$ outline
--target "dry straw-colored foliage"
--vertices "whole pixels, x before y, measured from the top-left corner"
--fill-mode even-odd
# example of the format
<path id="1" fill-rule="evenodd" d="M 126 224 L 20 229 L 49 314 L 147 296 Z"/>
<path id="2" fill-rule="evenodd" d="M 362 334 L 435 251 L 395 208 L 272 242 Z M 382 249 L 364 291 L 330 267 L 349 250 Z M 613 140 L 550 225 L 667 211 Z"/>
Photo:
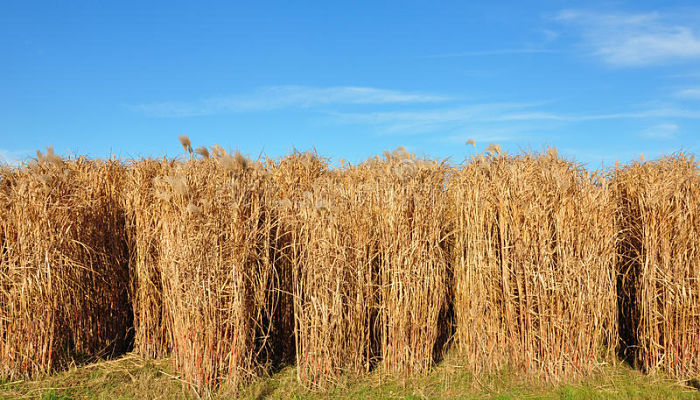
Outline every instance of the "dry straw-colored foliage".
<path id="1" fill-rule="evenodd" d="M 169 325 L 172 333 L 174 363 L 185 379 L 199 389 L 224 385 L 235 388 L 270 361 L 276 292 L 272 289 L 277 281 L 275 244 L 278 239 L 276 221 L 273 217 L 269 181 L 265 168 L 259 163 L 226 155 L 218 158 L 192 161 L 178 164 L 171 175 L 157 178 L 155 189 L 161 202 L 159 267 L 163 278 L 163 298 L 170 315 Z"/>
<path id="2" fill-rule="evenodd" d="M 292 270 L 297 363 L 299 378 L 311 386 L 320 386 L 336 378 L 343 372 L 354 373 L 368 370 L 373 353 L 371 349 L 371 315 L 374 302 L 373 294 L 372 247 L 374 243 L 369 211 L 361 207 L 366 204 L 356 187 L 343 184 L 335 179 L 344 178 L 335 174 L 329 174 L 316 181 L 312 190 L 303 192 L 303 196 L 293 203 L 289 200 L 282 203 L 292 220 L 285 221 L 285 226 L 294 228 L 287 232 L 291 239 L 289 245 Z"/>
<path id="3" fill-rule="evenodd" d="M 489 157 L 474 159 L 451 179 L 449 192 L 454 206 L 455 220 L 453 259 L 456 326 L 456 343 L 466 362 L 477 373 L 506 365 L 551 379 L 589 372 L 596 366 L 600 355 L 614 349 L 616 335 L 613 210 L 605 180 L 559 158 L 552 152 L 541 155 L 500 156 L 494 151 Z"/>
<path id="4" fill-rule="evenodd" d="M 281 174 L 285 177 L 296 177 L 293 185 L 278 176 L 279 194 L 286 194 L 279 201 L 285 234 L 288 240 L 285 252 L 292 266 L 294 287 L 293 293 L 298 377 L 312 387 L 323 387 L 345 373 L 361 374 L 378 367 L 390 372 L 410 373 L 427 371 L 442 348 L 437 342 L 446 340 L 442 334 L 447 306 L 447 282 L 448 256 L 444 248 L 447 234 L 447 204 L 444 197 L 445 164 L 417 159 L 400 149 L 381 158 L 371 159 L 357 166 L 347 164 L 340 169 L 329 171 L 323 161 L 310 155 L 297 154 L 279 163 L 286 171 L 293 170 L 298 174 Z"/>
<path id="5" fill-rule="evenodd" d="M 121 205 L 125 211 L 126 238 L 129 247 L 130 273 L 130 289 L 133 308 L 135 337 L 134 350 L 144 356 L 157 358 L 168 355 L 172 348 L 172 339 L 168 317 L 167 304 L 163 299 L 162 269 L 160 264 L 161 242 L 160 231 L 164 201 L 169 199 L 170 194 L 156 192 L 154 185 L 158 177 L 171 175 L 175 168 L 175 161 L 166 159 L 155 160 L 147 159 L 131 162 L 126 165 L 126 174 Z"/>
<path id="6" fill-rule="evenodd" d="M 700 185 L 695 161 L 683 155 L 594 173 L 559 157 L 554 149 L 538 154 L 508 155 L 495 143 L 460 167 L 416 156 L 400 148 L 356 165 L 344 162 L 339 169 L 314 153 L 294 153 L 278 160 L 251 160 L 237 152 L 230 154 L 220 146 L 192 148 L 190 139 L 181 137 L 187 160 L 66 161 L 51 150 L 19 168 L 0 168 L 0 378 L 44 373 L 87 358 L 102 357 L 132 349 L 149 358 L 170 355 L 181 378 L 200 393 L 221 387 L 236 388 L 272 367 L 295 361 L 299 380 L 311 388 L 326 388 L 345 374 L 365 374 L 375 369 L 403 376 L 428 372 L 450 347 L 476 375 L 504 367 L 552 380 L 589 373 L 614 350 L 620 336 L 639 366 L 649 371 L 662 370 L 680 376 L 698 375 L 700 347 L 699 206 Z"/>
<path id="7" fill-rule="evenodd" d="M 118 200 L 123 170 L 119 163 L 111 161 L 63 160 L 50 149 L 46 155 L 38 154 L 38 160 L 20 169 L 4 170 L 0 184 L 1 233 L 0 284 L 0 377 L 11 378 L 46 372 L 65 366 L 76 359 L 92 359 L 122 353 L 128 346 L 132 316 L 128 293 L 127 247 L 124 238 L 124 220 Z"/>
<path id="8" fill-rule="evenodd" d="M 618 251 L 620 255 L 618 288 L 620 297 L 621 343 L 626 354 L 636 365 L 649 372 L 662 371 L 680 377 L 700 375 L 700 171 L 693 157 L 683 154 L 648 162 L 637 162 L 615 170 L 612 181 L 617 205 L 617 228 L 620 232 Z"/>
<path id="9" fill-rule="evenodd" d="M 290 290 L 295 339 L 295 349 L 298 377 L 311 386 L 318 387 L 335 378 L 341 373 L 362 370 L 368 364 L 366 318 L 364 314 L 371 306 L 371 299 L 366 298 L 364 291 L 368 286 L 362 281 L 372 276 L 367 270 L 363 273 L 352 272 L 353 268 L 361 269 L 367 267 L 362 252 L 361 236 L 368 224 L 359 229 L 344 229 L 360 211 L 354 203 L 355 199 L 341 193 L 342 183 L 336 180 L 340 175 L 328 172 L 328 162 L 311 153 L 295 153 L 279 162 L 272 175 L 277 189 L 275 206 L 279 215 L 283 241 L 280 246 L 286 262 L 283 266 L 289 273 L 292 285 L 283 289 Z"/>
<path id="10" fill-rule="evenodd" d="M 400 148 L 390 154 L 386 154 L 384 160 L 366 163 L 365 170 L 368 175 L 374 175 L 372 193 L 376 196 L 377 208 L 374 218 L 376 222 L 379 280 L 378 318 L 382 366 L 388 372 L 399 374 L 426 373 L 436 359 L 442 357 L 448 307 L 449 265 L 449 252 L 447 245 L 450 223 L 445 188 L 447 167 L 444 163 L 416 157 Z"/>

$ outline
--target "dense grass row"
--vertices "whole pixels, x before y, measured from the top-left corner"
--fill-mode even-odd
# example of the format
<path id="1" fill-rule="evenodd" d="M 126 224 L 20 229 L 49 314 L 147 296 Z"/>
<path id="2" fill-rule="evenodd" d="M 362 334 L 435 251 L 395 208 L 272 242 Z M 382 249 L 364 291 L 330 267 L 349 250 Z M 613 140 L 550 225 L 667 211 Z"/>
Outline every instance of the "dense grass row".
<path id="1" fill-rule="evenodd" d="M 498 368 L 505 364 L 553 378 L 590 372 L 601 355 L 615 350 L 617 329 L 615 289 L 614 204 L 610 200 L 606 179 L 556 157 L 554 150 L 548 154 L 476 159 L 457 172 L 448 191 L 454 199 L 455 243 L 453 247 L 453 261 L 457 344 L 475 370 Z"/>
<path id="2" fill-rule="evenodd" d="M 299 380 L 310 387 L 323 387 L 345 375 L 365 374 L 377 368 L 403 376 L 426 373 L 451 347 L 476 374 L 508 367 L 553 380 L 588 374 L 617 350 L 646 371 L 662 370 L 682 378 L 700 373 L 700 177 L 695 160 L 682 155 L 593 172 L 558 157 L 553 149 L 542 154 L 506 155 L 495 146 L 457 167 L 397 150 L 356 165 L 330 168 L 327 161 L 312 154 L 295 153 L 279 160 L 253 160 L 215 148 L 190 151 L 190 160 L 63 160 L 52 152 L 18 168 L 3 168 L 0 177 L 0 376 L 6 378 L 44 373 L 82 359 L 114 355 L 131 347 L 147 358 L 171 354 L 177 372 L 195 388 L 236 387 L 275 365 L 295 362 Z"/>

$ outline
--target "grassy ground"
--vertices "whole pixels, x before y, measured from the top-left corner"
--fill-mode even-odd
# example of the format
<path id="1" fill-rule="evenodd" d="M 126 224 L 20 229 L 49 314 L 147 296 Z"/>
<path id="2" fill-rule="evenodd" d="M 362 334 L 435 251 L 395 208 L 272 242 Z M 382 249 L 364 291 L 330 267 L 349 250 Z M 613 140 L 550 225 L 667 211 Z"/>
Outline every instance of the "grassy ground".
<path id="1" fill-rule="evenodd" d="M 582 381 L 556 385 L 533 382 L 505 372 L 474 380 L 454 362 L 447 360 L 427 376 L 403 381 L 376 373 L 362 379 L 346 379 L 329 391 L 321 392 L 311 391 L 297 384 L 294 367 L 288 367 L 268 377 L 261 378 L 247 387 L 240 393 L 240 397 L 251 399 L 322 399 L 326 398 L 343 399 L 375 398 L 380 399 L 421 399 L 425 398 L 446 399 L 631 399 L 700 399 L 700 391 L 683 383 L 656 376 L 647 376 L 633 370 L 621 363 L 603 366 L 597 374 Z M 149 361 L 133 355 L 128 355 L 120 359 L 101 362 L 30 381 L 0 382 L 0 399 L 42 399 L 46 400 L 91 399 L 197 399 L 196 395 L 190 393 L 172 372 L 168 360 Z M 207 397 L 215 399 L 233 398 L 218 392 Z"/>

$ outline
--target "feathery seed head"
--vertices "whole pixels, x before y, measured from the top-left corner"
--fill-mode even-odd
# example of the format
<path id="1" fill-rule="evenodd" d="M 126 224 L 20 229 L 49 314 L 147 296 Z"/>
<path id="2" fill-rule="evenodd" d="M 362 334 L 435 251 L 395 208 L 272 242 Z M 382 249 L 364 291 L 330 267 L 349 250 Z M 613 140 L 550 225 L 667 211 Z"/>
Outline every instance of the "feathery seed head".
<path id="1" fill-rule="evenodd" d="M 216 156 L 221 166 L 225 169 L 229 171 L 235 171 L 237 168 L 234 158 L 229 155 L 224 153 L 224 154 Z"/>
<path id="2" fill-rule="evenodd" d="M 194 150 L 195 153 L 205 158 L 209 158 L 209 152 L 206 147 L 202 146 L 203 147 L 199 147 Z"/>
<path id="3" fill-rule="evenodd" d="M 188 136 L 186 135 L 180 135 L 178 138 L 184 149 L 186 151 L 191 153 L 192 151 L 191 142 Z"/>
<path id="4" fill-rule="evenodd" d="M 189 193 L 189 189 L 186 178 L 183 176 L 175 176 L 171 177 L 167 176 L 163 178 L 171 187 L 175 195 L 185 196 Z"/>
<path id="5" fill-rule="evenodd" d="M 227 153 L 220 145 L 216 144 L 214 144 L 214 145 L 209 148 L 211 148 L 211 152 L 215 157 L 220 158 L 226 155 Z"/>
<path id="6" fill-rule="evenodd" d="M 249 164 L 249 160 L 244 156 L 237 150 L 234 155 L 234 159 L 239 170 L 244 170 L 244 171 L 248 168 Z"/>
<path id="7" fill-rule="evenodd" d="M 496 156 L 500 155 L 502 152 L 501 146 L 497 144 L 491 143 L 490 143 L 488 147 L 485 150 L 489 155 Z"/>
<path id="8" fill-rule="evenodd" d="M 330 207 L 330 203 L 326 200 L 322 199 L 320 199 L 316 202 L 315 207 L 318 211 L 323 212 L 328 211 Z"/>
<path id="9" fill-rule="evenodd" d="M 53 178 L 49 175 L 43 174 L 38 177 L 39 180 L 42 184 L 47 186 L 50 185 L 53 180 Z"/>
<path id="10" fill-rule="evenodd" d="M 171 200 L 172 196 L 172 195 L 166 192 L 160 192 L 155 195 L 155 198 L 165 202 Z"/>
<path id="11" fill-rule="evenodd" d="M 312 203 L 313 201 L 313 196 L 312 192 L 308 191 L 306 191 L 303 193 L 303 197 L 306 202 Z"/>
<path id="12" fill-rule="evenodd" d="M 59 166 L 63 166 L 65 164 L 64 163 L 61 157 L 56 154 L 53 149 L 53 146 L 48 146 L 46 151 L 45 160 L 55 165 Z"/>
<path id="13" fill-rule="evenodd" d="M 283 199 L 275 202 L 274 204 L 275 208 L 280 209 L 287 209 L 292 208 L 293 204 L 291 200 L 289 198 L 285 198 Z"/>
<path id="14" fill-rule="evenodd" d="M 191 215 L 196 215 L 200 213 L 201 211 L 199 207 L 192 203 L 188 203 L 187 208 L 186 206 L 187 212 Z"/>
<path id="15" fill-rule="evenodd" d="M 218 157 L 221 164 L 224 168 L 230 171 L 246 171 L 249 166 L 249 160 L 238 151 L 237 150 L 233 157 L 225 153 L 222 156 Z"/>

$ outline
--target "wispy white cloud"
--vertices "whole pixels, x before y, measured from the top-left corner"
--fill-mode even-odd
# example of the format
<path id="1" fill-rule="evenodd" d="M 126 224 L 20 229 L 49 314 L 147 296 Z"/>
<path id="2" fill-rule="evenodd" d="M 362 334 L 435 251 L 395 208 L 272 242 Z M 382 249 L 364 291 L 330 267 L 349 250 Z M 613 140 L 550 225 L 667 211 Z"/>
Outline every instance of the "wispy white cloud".
<path id="1" fill-rule="evenodd" d="M 510 142 L 523 139 L 523 129 L 514 128 L 510 127 L 511 128 L 474 129 L 473 131 L 469 130 L 449 135 L 441 139 L 441 141 L 454 144 L 466 145 L 466 141 L 470 140 L 474 140 L 477 148 L 485 147 L 490 143 L 499 143 Z"/>
<path id="2" fill-rule="evenodd" d="M 680 73 L 670 74 L 665 77 L 672 78 L 684 79 L 689 78 L 695 79 L 696 78 L 700 78 L 700 72 L 683 72 L 685 73 Z"/>
<path id="3" fill-rule="evenodd" d="M 258 89 L 250 93 L 221 97 L 215 97 L 189 102 L 176 102 L 172 101 L 133 105 L 128 107 L 134 110 L 162 117 L 184 117 L 217 114 L 231 112 L 244 112 L 291 108 L 308 108 L 327 105 L 340 104 L 376 104 L 427 103 L 447 101 L 449 97 L 417 92 L 408 92 L 367 87 L 354 87 L 350 86 L 334 87 L 283 86 L 272 86 Z"/>
<path id="4" fill-rule="evenodd" d="M 16 166 L 20 164 L 22 159 L 26 157 L 26 152 L 20 151 L 15 151 L 0 149 L 0 165 L 7 165 Z"/>
<path id="5" fill-rule="evenodd" d="M 555 52 L 551 49 L 533 48 L 505 48 L 503 49 L 490 49 L 454 52 L 448 53 L 428 55 L 427 58 L 442 58 L 465 57 L 494 56 L 503 55 L 528 54 L 550 53 Z"/>
<path id="6" fill-rule="evenodd" d="M 457 107 L 409 111 L 390 111 L 359 113 L 346 113 L 338 112 L 331 114 L 338 122 L 356 124 L 372 125 L 380 127 L 382 132 L 406 134 L 411 133 L 419 133 L 443 129 L 452 126 L 458 127 L 466 123 L 473 122 L 498 120 L 507 113 L 535 106 L 542 103 L 484 103 Z"/>
<path id="7" fill-rule="evenodd" d="M 606 120 L 633 119 L 700 119 L 700 110 L 682 108 L 678 107 L 660 107 L 626 112 L 591 114 L 566 114 L 540 109 L 544 103 L 488 103 L 449 108 L 399 112 L 341 113 L 332 114 L 337 122 L 369 125 L 377 127 L 381 132 L 391 134 L 411 134 L 460 128 L 470 124 L 478 123 L 505 124 L 503 123 L 548 122 L 573 123 Z M 670 124 L 660 124 L 655 132 L 650 131 L 648 135 L 657 134 L 652 137 L 661 137 L 662 133 L 671 134 Z"/>
<path id="8" fill-rule="evenodd" d="M 677 124 L 670 123 L 661 124 L 655 125 L 641 131 L 640 135 L 647 138 L 658 139 L 670 139 L 674 137 L 679 128 Z"/>
<path id="9" fill-rule="evenodd" d="M 510 110 L 530 107 L 530 104 L 516 103 L 484 103 L 457 107 L 414 111 L 396 111 L 361 113 L 335 113 L 336 116 L 346 122 L 373 123 L 380 123 L 402 121 L 423 123 L 460 121 L 485 118 L 489 116 L 500 115 L 502 112 Z"/>
<path id="10" fill-rule="evenodd" d="M 617 67 L 637 67 L 700 58 L 700 40 L 697 23 L 683 23 L 678 16 L 658 13 L 613 13 L 609 14 L 586 11 L 566 10 L 560 12 L 554 20 L 580 28 L 585 43 L 591 53 L 599 57 L 609 65 Z"/>
<path id="11" fill-rule="evenodd" d="M 665 118 L 700 119 L 700 110 L 666 107 L 668 108 L 653 108 L 644 110 L 636 111 L 614 113 L 592 114 L 563 114 L 547 112 L 533 112 L 506 114 L 501 115 L 497 120 L 504 121 L 546 121 L 579 122 L 601 120 L 626 119 Z"/>
<path id="12" fill-rule="evenodd" d="M 680 90 L 678 90 L 675 94 L 675 96 L 681 98 L 686 99 L 690 99 L 694 100 L 696 99 L 700 99 L 700 87 L 694 87 L 692 88 L 688 88 Z"/>
<path id="13" fill-rule="evenodd" d="M 559 38 L 560 37 L 560 33 L 554 30 L 550 29 L 541 29 L 540 32 L 543 36 L 545 41 L 548 42 L 552 42 Z"/>

